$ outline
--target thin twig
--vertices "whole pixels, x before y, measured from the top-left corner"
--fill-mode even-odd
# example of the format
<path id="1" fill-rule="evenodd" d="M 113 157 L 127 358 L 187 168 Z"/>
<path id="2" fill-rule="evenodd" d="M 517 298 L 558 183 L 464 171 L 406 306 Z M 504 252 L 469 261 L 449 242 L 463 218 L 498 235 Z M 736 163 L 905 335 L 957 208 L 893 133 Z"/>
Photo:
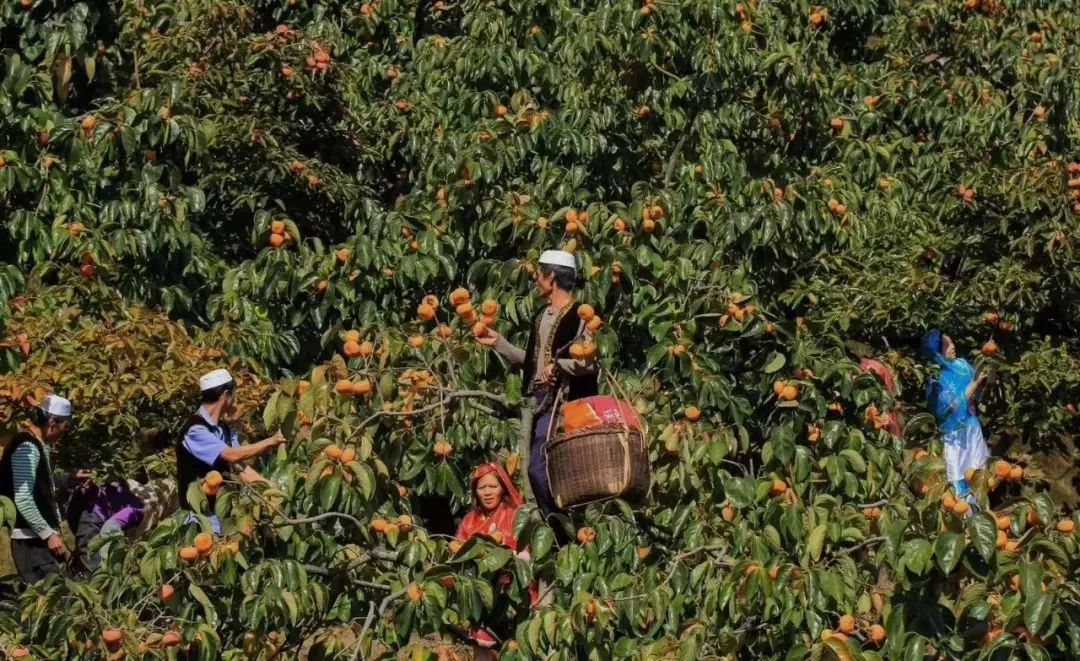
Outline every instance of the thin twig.
<path id="1" fill-rule="evenodd" d="M 455 399 L 468 398 L 487 398 L 503 406 L 510 406 L 504 397 L 480 390 L 460 390 L 447 392 L 444 397 L 436 402 L 412 411 L 377 411 L 360 423 L 356 430 L 363 429 L 380 417 L 411 417 L 446 406 Z"/>
<path id="2" fill-rule="evenodd" d="M 395 592 L 389 594 L 382 600 L 376 614 L 374 602 L 371 602 L 365 622 L 357 640 L 357 648 L 352 661 L 367 657 L 363 654 L 363 640 L 367 632 L 374 620 L 376 616 L 381 619 L 392 602 L 400 598 L 406 594 L 408 588 L 403 588 Z"/>
<path id="3" fill-rule="evenodd" d="M 665 169 L 663 185 L 665 189 L 669 186 L 671 177 L 673 173 L 674 167 L 677 160 L 682 151 L 689 136 L 688 134 L 684 134 L 677 143 L 670 157 L 667 165 Z"/>
<path id="4" fill-rule="evenodd" d="M 364 524 L 356 518 L 348 514 L 337 512 L 327 512 L 322 514 L 300 519 L 294 519 L 286 518 L 280 523 L 275 523 L 274 527 L 280 527 L 288 525 L 300 525 L 309 523 L 313 523 L 333 518 L 344 519 L 353 523 L 358 527 L 363 528 Z"/>
<path id="5" fill-rule="evenodd" d="M 674 170 L 675 164 L 682 152 L 690 135 L 694 129 L 694 125 L 697 119 L 698 113 L 696 112 L 688 121 L 686 127 L 686 131 L 681 137 L 673 150 L 665 169 L 663 183 L 664 189 L 668 188 Z M 663 67 L 656 67 L 667 74 L 677 78 L 677 77 L 663 70 Z"/>
<path id="6" fill-rule="evenodd" d="M 842 549 L 836 552 L 838 555 L 843 554 L 849 554 L 866 547 L 885 541 L 885 537 L 881 536 L 869 538 L 853 546 Z"/>
<path id="7" fill-rule="evenodd" d="M 359 634 L 355 643 L 356 647 L 356 651 L 354 652 L 353 661 L 362 658 L 366 659 L 366 655 L 363 654 L 363 641 L 376 613 L 376 607 L 374 602 L 370 602 L 368 612 L 363 626 Z"/>

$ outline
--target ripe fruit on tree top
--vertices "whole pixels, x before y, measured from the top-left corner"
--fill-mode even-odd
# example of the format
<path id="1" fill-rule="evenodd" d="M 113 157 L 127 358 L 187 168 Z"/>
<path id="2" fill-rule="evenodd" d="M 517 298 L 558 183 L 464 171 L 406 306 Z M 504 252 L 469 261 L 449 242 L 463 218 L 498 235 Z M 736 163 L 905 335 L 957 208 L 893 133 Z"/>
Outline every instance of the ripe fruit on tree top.
<path id="1" fill-rule="evenodd" d="M 449 298 L 451 305 L 457 306 L 462 304 L 468 302 L 470 298 L 470 294 L 468 290 L 462 287 L 461 287 L 451 291 Z"/>

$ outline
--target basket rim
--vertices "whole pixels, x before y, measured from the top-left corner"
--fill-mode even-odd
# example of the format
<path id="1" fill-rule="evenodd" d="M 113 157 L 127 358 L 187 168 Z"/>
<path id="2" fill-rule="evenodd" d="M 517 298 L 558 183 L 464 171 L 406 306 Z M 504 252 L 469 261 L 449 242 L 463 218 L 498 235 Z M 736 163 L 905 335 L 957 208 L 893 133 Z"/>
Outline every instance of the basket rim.
<path id="1" fill-rule="evenodd" d="M 644 438 L 643 431 L 625 424 L 621 425 L 611 423 L 607 424 L 596 425 L 571 432 L 558 434 L 549 441 L 548 446 L 585 436 L 600 434 L 609 434 L 613 433 L 620 434 L 636 434 Z"/>

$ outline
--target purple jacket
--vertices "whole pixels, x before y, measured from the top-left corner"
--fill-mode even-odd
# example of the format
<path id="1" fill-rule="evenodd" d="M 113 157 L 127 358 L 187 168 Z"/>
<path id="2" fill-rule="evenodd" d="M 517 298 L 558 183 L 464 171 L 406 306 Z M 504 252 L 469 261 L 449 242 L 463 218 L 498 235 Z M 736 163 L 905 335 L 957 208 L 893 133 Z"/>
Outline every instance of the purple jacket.
<path id="1" fill-rule="evenodd" d="M 85 510 L 91 511 L 105 523 L 111 519 L 120 525 L 121 529 L 126 530 L 139 524 L 144 515 L 145 506 L 141 500 L 133 494 L 126 484 L 117 482 L 106 485 L 87 484 L 84 488 Z"/>

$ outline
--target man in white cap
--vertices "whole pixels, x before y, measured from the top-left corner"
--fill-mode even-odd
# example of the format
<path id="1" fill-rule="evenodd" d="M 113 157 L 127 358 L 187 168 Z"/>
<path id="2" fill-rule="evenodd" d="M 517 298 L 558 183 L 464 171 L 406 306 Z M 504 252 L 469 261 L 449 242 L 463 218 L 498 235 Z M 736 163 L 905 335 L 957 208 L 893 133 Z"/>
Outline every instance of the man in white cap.
<path id="1" fill-rule="evenodd" d="M 177 447 L 177 482 L 181 509 L 192 510 L 186 496 L 191 483 L 200 481 L 210 472 L 215 470 L 221 473 L 235 472 L 240 479 L 248 483 L 264 479 L 247 461 L 269 452 L 286 440 L 280 431 L 268 438 L 255 443 L 240 445 L 236 432 L 222 419 L 235 412 L 234 401 L 236 382 L 226 369 L 215 369 L 199 378 L 202 404 L 196 414 L 189 419 L 182 431 Z M 212 514 L 209 518 L 215 533 L 220 533 L 220 521 Z M 213 513 L 215 497 L 208 496 L 208 510 Z"/>
<path id="2" fill-rule="evenodd" d="M 49 446 L 57 444 L 70 428 L 72 411 L 70 400 L 54 395 L 48 395 L 32 411 L 30 423 L 15 436 L 0 460 L 0 494 L 12 500 L 16 508 L 16 521 L 11 533 L 11 552 L 16 569 L 24 582 L 33 583 L 61 570 L 70 553 L 60 533 L 61 520 L 50 457 Z"/>
<path id="3" fill-rule="evenodd" d="M 492 348 L 511 362 L 522 367 L 524 381 L 536 400 L 537 412 L 530 452 L 528 471 L 533 493 L 542 514 L 545 518 L 557 509 L 547 477 L 545 447 L 549 439 L 555 395 L 561 388 L 563 402 L 598 394 L 597 367 L 594 358 L 574 359 L 569 357 L 570 345 L 591 335 L 584 322 L 577 316 L 573 293 L 577 278 L 577 264 L 574 255 L 566 251 L 550 250 L 543 252 L 533 277 L 539 296 L 547 301 L 547 305 L 537 315 L 529 335 L 526 349 L 518 348 L 490 328 L 485 336 L 476 338 L 479 343 Z"/>

